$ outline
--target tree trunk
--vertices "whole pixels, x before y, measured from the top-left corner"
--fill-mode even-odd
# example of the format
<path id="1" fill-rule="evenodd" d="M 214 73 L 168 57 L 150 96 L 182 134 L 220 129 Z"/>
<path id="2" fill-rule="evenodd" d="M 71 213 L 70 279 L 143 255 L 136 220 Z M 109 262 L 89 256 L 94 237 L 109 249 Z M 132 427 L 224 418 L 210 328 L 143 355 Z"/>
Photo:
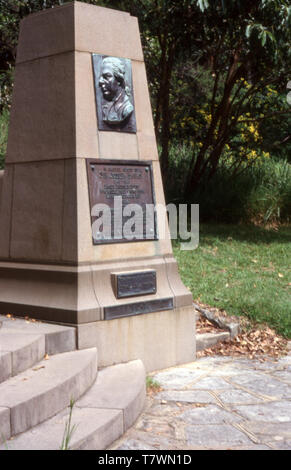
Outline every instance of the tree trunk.
<path id="1" fill-rule="evenodd" d="M 164 68 L 162 72 L 162 78 L 160 86 L 160 112 L 161 120 L 160 124 L 161 128 L 161 137 L 160 141 L 162 149 L 160 160 L 161 166 L 162 176 L 165 183 L 167 175 L 169 164 L 169 152 L 170 130 L 170 125 L 171 121 L 170 116 L 170 88 L 173 65 L 175 50 L 175 46 L 172 42 L 171 44 L 166 44 L 165 59 L 163 64 Z"/>
<path id="2" fill-rule="evenodd" d="M 185 198 L 187 198 L 191 192 L 200 182 L 202 177 L 209 168 L 208 180 L 212 178 L 217 169 L 219 161 L 228 138 L 230 129 L 232 125 L 229 121 L 229 116 L 231 113 L 231 94 L 241 70 L 241 66 L 238 65 L 239 61 L 239 55 L 238 51 L 235 51 L 231 62 L 229 68 L 224 88 L 224 92 L 221 101 L 212 115 L 212 119 L 202 147 L 195 161 L 193 158 L 185 193 Z M 213 93 L 216 93 L 216 82 L 213 89 Z M 217 135 L 215 135 L 215 130 L 217 130 Z"/>

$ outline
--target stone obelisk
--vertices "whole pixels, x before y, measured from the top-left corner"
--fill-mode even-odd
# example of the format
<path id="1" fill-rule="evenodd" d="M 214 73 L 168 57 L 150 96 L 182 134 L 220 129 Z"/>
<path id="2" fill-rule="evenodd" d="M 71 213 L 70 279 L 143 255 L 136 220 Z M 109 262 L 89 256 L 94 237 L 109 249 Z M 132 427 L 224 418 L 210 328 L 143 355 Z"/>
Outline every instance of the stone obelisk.
<path id="1" fill-rule="evenodd" d="M 0 313 L 34 317 L 41 320 L 76 326 L 79 348 L 98 346 L 99 365 L 107 365 L 141 358 L 149 371 L 195 360 L 195 323 L 191 295 L 180 280 L 169 237 L 160 238 L 161 220 L 156 217 L 152 239 L 118 239 L 110 241 L 92 236 L 93 208 L 101 193 L 112 209 L 112 196 L 131 194 L 132 202 L 165 204 L 145 68 L 137 19 L 126 13 L 73 1 L 63 6 L 33 14 L 22 20 L 18 47 L 6 162 L 2 191 L 0 217 Z M 113 98 L 109 92 L 111 78 L 117 80 L 118 94 Z"/>

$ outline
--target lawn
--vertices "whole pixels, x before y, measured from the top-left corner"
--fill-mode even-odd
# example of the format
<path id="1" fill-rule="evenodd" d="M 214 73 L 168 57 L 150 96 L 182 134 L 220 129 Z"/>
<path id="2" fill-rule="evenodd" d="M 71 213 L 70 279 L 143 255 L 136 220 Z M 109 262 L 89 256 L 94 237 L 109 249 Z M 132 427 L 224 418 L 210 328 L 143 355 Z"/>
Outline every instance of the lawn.
<path id="1" fill-rule="evenodd" d="M 244 315 L 258 323 L 265 323 L 287 338 L 291 338 L 291 276 L 290 272 L 291 236 L 291 226 L 284 226 L 275 231 L 249 225 L 209 225 L 201 224 L 200 229 L 200 239 L 198 249 L 191 251 L 180 251 L 180 242 L 173 242 L 174 253 L 179 265 L 180 274 L 185 284 L 192 291 L 194 300 L 225 310 L 229 315 Z"/>

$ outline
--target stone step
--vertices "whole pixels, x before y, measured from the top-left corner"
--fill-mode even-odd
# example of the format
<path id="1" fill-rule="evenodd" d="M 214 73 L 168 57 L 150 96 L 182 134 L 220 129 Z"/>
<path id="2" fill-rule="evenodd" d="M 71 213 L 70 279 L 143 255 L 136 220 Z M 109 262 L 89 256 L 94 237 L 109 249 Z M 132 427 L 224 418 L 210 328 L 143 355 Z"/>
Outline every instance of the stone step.
<path id="1" fill-rule="evenodd" d="M 97 379 L 89 391 L 76 402 L 72 410 L 71 425 L 74 429 L 69 444 L 69 449 L 82 450 L 100 450 L 105 449 L 122 435 L 136 420 L 143 408 L 146 395 L 144 366 L 139 359 L 125 364 L 120 364 L 105 368 L 99 371 Z M 0 447 L 0 450 L 57 450 L 61 448 L 66 425 L 69 419 L 70 408 L 67 408 L 50 419 L 28 431 L 17 436 Z"/>
<path id="2" fill-rule="evenodd" d="M 32 335 L 30 334 L 45 335 L 45 353 L 51 355 L 76 350 L 76 329 L 73 327 L 47 323 L 19 318 L 9 317 L 0 314 L 0 320 L 2 323 L 2 327 L 0 331 L 3 332 L 7 329 L 24 334 Z M 0 352 L 1 350 L 1 342 L 0 344 Z"/>
<path id="3" fill-rule="evenodd" d="M 24 334 L 19 330 L 10 329 L 5 327 L 0 329 L 0 383 L 8 379 L 9 377 L 14 376 L 31 367 L 45 357 L 45 336 L 42 334 Z"/>
<path id="4" fill-rule="evenodd" d="M 35 366 L 0 384 L 0 440 L 6 440 L 35 426 L 53 416 L 68 406 L 70 399 L 77 399 L 82 396 L 95 381 L 97 374 L 97 352 L 96 348 L 84 350 L 62 353 L 43 360 Z"/>
<path id="5" fill-rule="evenodd" d="M 201 351 L 214 346 L 220 342 L 230 340 L 230 333 L 228 332 L 219 332 L 217 333 L 209 333 L 197 334 L 196 337 L 196 352 Z"/>
<path id="6" fill-rule="evenodd" d="M 16 319 L 11 317 L 0 316 L 2 325 L 0 332 L 0 383 L 15 375 L 31 367 L 43 358 L 46 354 L 50 355 L 76 350 L 76 333 L 75 328 L 20 319 Z"/>

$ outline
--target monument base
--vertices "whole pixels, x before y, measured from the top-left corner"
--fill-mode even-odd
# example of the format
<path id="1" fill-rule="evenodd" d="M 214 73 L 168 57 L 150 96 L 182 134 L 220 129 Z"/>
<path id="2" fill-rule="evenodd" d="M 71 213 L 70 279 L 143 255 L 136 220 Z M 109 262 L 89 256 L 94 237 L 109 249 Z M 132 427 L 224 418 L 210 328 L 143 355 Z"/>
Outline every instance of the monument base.
<path id="1" fill-rule="evenodd" d="M 101 264 L 89 264 L 77 266 L 0 262 L 0 314 L 8 314 L 72 326 L 76 328 L 79 349 L 97 347 L 100 366 L 107 366 L 140 358 L 144 362 L 147 372 L 195 360 L 195 319 L 191 293 L 183 285 L 179 277 L 174 257 L 159 257 L 153 258 Z M 125 266 L 130 273 L 153 270 L 156 274 L 157 289 L 155 294 L 134 296 L 133 298 L 117 298 L 112 275 L 126 272 Z M 106 319 L 106 312 L 111 314 Z"/>
<path id="2" fill-rule="evenodd" d="M 77 332 L 79 349 L 96 346 L 98 351 L 98 363 L 101 368 L 122 362 L 127 362 L 138 358 L 142 360 L 147 372 L 154 371 L 194 361 L 196 357 L 195 326 L 195 315 L 193 306 L 188 306 L 166 311 L 145 314 L 106 321 L 102 321 L 79 325 Z"/>

